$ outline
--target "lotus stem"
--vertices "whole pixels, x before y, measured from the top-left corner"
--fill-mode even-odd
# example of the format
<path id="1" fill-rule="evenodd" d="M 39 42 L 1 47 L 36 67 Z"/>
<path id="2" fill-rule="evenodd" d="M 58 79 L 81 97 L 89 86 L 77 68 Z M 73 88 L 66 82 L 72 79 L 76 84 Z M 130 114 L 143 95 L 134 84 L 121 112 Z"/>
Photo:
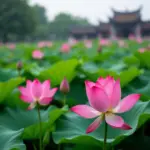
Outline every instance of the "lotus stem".
<path id="1" fill-rule="evenodd" d="M 104 132 L 104 137 L 103 150 L 107 150 L 107 138 L 108 126 L 105 120 L 105 125 L 104 129 L 105 127 Z"/>
<path id="2" fill-rule="evenodd" d="M 43 149 L 42 146 L 43 148 L 42 139 L 42 124 L 40 111 L 40 107 L 41 106 L 37 105 L 38 115 L 39 120 L 40 132 L 40 143 L 39 144 L 40 150 L 44 150 Z"/>
<path id="3" fill-rule="evenodd" d="M 58 150 L 61 150 L 61 144 L 58 144 Z"/>
<path id="4" fill-rule="evenodd" d="M 64 94 L 63 101 L 64 106 L 66 103 L 66 94 Z"/>
<path id="5" fill-rule="evenodd" d="M 37 150 L 35 144 L 33 144 L 33 146 L 34 150 Z"/>
<path id="6" fill-rule="evenodd" d="M 18 71 L 18 76 L 21 77 L 21 73 L 22 72 Z"/>

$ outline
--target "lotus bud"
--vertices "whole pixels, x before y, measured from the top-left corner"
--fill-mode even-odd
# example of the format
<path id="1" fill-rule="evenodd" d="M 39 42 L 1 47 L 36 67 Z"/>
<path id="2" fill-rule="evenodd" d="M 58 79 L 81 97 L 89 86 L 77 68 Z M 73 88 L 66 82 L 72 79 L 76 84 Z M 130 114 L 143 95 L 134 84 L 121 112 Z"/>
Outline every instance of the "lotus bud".
<path id="1" fill-rule="evenodd" d="M 19 60 L 16 66 L 18 71 L 19 70 L 20 71 L 22 69 L 23 65 L 24 64 L 20 61 Z"/>
<path id="2" fill-rule="evenodd" d="M 65 79 L 61 82 L 60 87 L 60 91 L 65 94 L 67 94 L 70 90 L 69 84 L 66 78 L 63 78 Z"/>
<path id="3" fill-rule="evenodd" d="M 99 46 L 97 50 L 98 53 L 101 53 L 102 51 L 102 46 Z"/>

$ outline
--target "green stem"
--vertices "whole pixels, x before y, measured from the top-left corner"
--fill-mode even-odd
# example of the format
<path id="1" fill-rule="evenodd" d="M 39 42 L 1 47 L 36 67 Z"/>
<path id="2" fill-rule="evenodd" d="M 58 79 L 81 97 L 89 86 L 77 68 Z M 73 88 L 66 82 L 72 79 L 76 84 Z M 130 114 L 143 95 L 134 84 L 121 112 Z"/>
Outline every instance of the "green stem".
<path id="1" fill-rule="evenodd" d="M 108 126 L 106 122 L 105 123 L 104 136 L 104 137 L 103 150 L 107 150 L 107 138 Z"/>
<path id="2" fill-rule="evenodd" d="M 37 150 L 35 144 L 33 144 L 33 146 L 34 150 Z"/>
<path id="3" fill-rule="evenodd" d="M 40 144 L 39 147 L 40 145 L 40 150 L 42 150 L 42 124 L 40 111 L 40 107 L 41 106 L 37 105 L 38 115 L 39 120 L 40 132 Z"/>
<path id="4" fill-rule="evenodd" d="M 66 94 L 64 94 L 63 101 L 64 107 L 66 103 Z"/>
<path id="5" fill-rule="evenodd" d="M 62 145 L 58 144 L 58 150 L 61 150 L 61 146 Z"/>
<path id="6" fill-rule="evenodd" d="M 142 134 L 144 138 L 145 135 L 145 123 L 142 128 Z"/>
<path id="7" fill-rule="evenodd" d="M 21 72 L 22 71 L 18 70 L 18 76 L 21 77 Z"/>

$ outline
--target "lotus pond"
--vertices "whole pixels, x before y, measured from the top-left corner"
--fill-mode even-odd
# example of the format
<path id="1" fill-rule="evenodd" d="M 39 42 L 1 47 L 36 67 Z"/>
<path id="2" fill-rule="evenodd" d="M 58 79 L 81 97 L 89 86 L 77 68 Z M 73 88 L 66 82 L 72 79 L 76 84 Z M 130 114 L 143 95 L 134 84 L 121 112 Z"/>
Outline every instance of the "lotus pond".
<path id="1" fill-rule="evenodd" d="M 62 41 L 58 42 L 54 42 L 50 45 L 40 47 L 40 49 L 36 43 L 25 43 L 17 44 L 13 47 L 1 45 L 0 50 L 0 133 L 0 150 L 69 150 L 107 150 L 150 150 L 150 65 L 149 41 L 145 40 L 138 42 L 134 40 L 127 40 L 120 44 L 119 41 L 113 41 L 105 45 L 99 45 L 99 40 L 93 40 L 89 47 L 89 41 L 87 45 L 83 42 L 79 42 L 70 47 L 65 51 L 62 50 L 64 46 Z M 131 110 L 121 114 L 119 114 L 131 128 L 130 130 L 126 130 L 115 128 L 108 126 L 107 133 L 107 145 L 104 149 L 105 123 L 103 121 L 97 129 L 90 133 L 86 133 L 86 128 L 95 120 L 81 117 L 70 110 L 74 105 L 88 104 L 89 106 L 85 86 L 85 81 L 88 80 L 94 82 L 100 77 L 106 77 L 110 76 L 117 80 L 120 79 L 122 98 L 133 93 L 137 93 L 141 94 L 140 98 Z M 48 104 L 46 98 L 40 104 L 35 105 L 33 109 L 28 110 L 30 101 L 29 99 L 25 101 L 20 97 L 21 93 L 18 87 L 25 87 L 27 80 L 44 83 L 44 81 L 50 80 L 50 85 L 51 89 L 58 88 L 53 95 Z M 69 83 L 69 85 L 65 83 L 67 91 L 60 90 L 60 85 L 64 79 L 64 76 Z M 39 57 L 33 56 L 33 50 L 39 50 L 43 53 Z M 38 111 L 40 115 L 41 122 L 39 123 Z M 36 96 L 40 93 L 37 92 L 40 88 L 35 93 Z"/>

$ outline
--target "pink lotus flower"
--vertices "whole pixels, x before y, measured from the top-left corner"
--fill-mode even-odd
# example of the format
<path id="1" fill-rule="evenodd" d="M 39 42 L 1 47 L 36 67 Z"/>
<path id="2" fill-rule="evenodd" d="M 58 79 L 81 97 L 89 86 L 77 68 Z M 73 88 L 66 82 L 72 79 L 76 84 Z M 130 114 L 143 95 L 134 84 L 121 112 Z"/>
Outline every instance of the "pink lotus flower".
<path id="1" fill-rule="evenodd" d="M 70 50 L 70 45 L 68 43 L 64 43 L 61 47 L 61 52 L 66 53 L 68 53 Z"/>
<path id="2" fill-rule="evenodd" d="M 39 50 L 34 50 L 32 53 L 32 57 L 35 59 L 42 59 L 44 57 L 44 53 Z"/>
<path id="3" fill-rule="evenodd" d="M 114 35 L 110 38 L 114 41 L 116 41 L 120 39 L 116 36 Z"/>
<path id="4" fill-rule="evenodd" d="M 57 90 L 57 88 L 50 89 L 50 82 L 51 81 L 47 80 L 42 83 L 40 83 L 40 81 L 36 79 L 33 82 L 29 80 L 26 81 L 26 87 L 19 87 L 19 91 L 21 92 L 20 100 L 21 99 L 25 102 L 30 104 L 28 108 L 29 110 L 33 109 L 36 105 L 37 103 L 41 105 L 46 105 L 50 104 L 50 101 L 51 103 L 53 97 Z"/>
<path id="5" fill-rule="evenodd" d="M 137 37 L 139 38 L 136 38 L 136 40 L 139 44 L 143 42 L 142 38 L 141 37 Z"/>
<path id="6" fill-rule="evenodd" d="M 130 34 L 128 38 L 130 40 L 135 40 L 135 38 L 134 34 Z"/>
<path id="7" fill-rule="evenodd" d="M 110 41 L 106 39 L 101 39 L 99 42 L 100 45 L 103 46 L 108 46 L 110 43 Z"/>
<path id="8" fill-rule="evenodd" d="M 124 40 L 118 40 L 118 44 L 120 48 L 121 47 L 127 48 L 128 46 L 127 42 L 126 44 Z"/>
<path id="9" fill-rule="evenodd" d="M 123 40 L 119 40 L 118 43 L 120 47 L 125 47 L 125 42 Z"/>
<path id="10" fill-rule="evenodd" d="M 120 101 L 121 97 L 121 91 L 119 78 L 116 82 L 113 78 L 114 77 L 107 76 L 109 77 L 105 78 L 100 77 L 97 81 L 96 83 L 89 81 L 85 81 L 86 91 L 87 96 L 90 104 L 92 106 L 84 105 L 78 105 L 71 108 L 71 110 L 82 117 L 87 118 L 93 118 L 97 117 L 93 123 L 87 128 L 86 133 L 88 133 L 92 132 L 97 129 L 102 122 L 104 120 L 105 120 L 107 124 L 114 128 L 118 128 L 126 130 L 131 129 L 129 125 L 124 122 L 123 118 L 115 114 L 118 113 L 123 113 L 130 110 L 133 107 L 140 97 L 140 94 L 132 94 L 127 96 Z"/>
<path id="11" fill-rule="evenodd" d="M 7 46 L 10 50 L 14 50 L 16 47 L 16 45 L 12 43 L 8 43 L 10 44 L 7 44 Z"/>
<path id="12" fill-rule="evenodd" d="M 92 41 L 90 40 L 85 40 L 84 43 L 85 47 L 88 48 L 92 48 Z"/>
<path id="13" fill-rule="evenodd" d="M 72 46 L 76 45 L 78 41 L 77 40 L 73 38 L 69 38 L 68 41 L 69 45 Z"/>
<path id="14" fill-rule="evenodd" d="M 45 47 L 45 42 L 39 42 L 38 44 L 38 48 L 42 48 Z"/>
<path id="15" fill-rule="evenodd" d="M 145 48 L 141 48 L 137 51 L 141 52 L 139 53 L 143 53 L 147 50 Z"/>
<path id="16" fill-rule="evenodd" d="M 52 47 L 53 45 L 54 44 L 50 41 L 49 41 L 47 42 L 46 43 L 47 47 Z"/>
<path id="17" fill-rule="evenodd" d="M 47 47 L 52 47 L 53 43 L 50 41 L 42 41 L 38 43 L 38 47 L 40 48 Z"/>

